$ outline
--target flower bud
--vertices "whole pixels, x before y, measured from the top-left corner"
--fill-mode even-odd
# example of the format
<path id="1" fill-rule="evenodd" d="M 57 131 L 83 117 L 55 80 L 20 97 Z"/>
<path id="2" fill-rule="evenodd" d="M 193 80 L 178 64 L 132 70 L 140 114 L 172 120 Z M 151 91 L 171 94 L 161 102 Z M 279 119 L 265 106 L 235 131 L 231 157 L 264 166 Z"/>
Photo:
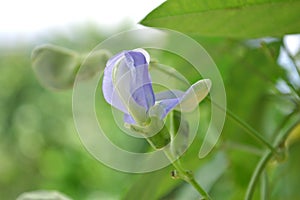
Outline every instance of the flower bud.
<path id="1" fill-rule="evenodd" d="M 38 47 L 33 51 L 32 56 L 32 65 L 36 75 L 41 83 L 46 87 L 53 89 L 67 89 L 72 87 L 75 79 L 76 73 L 80 65 L 79 57 L 77 53 L 68 49 L 52 45 L 46 44 L 48 45 L 43 45 Z"/>

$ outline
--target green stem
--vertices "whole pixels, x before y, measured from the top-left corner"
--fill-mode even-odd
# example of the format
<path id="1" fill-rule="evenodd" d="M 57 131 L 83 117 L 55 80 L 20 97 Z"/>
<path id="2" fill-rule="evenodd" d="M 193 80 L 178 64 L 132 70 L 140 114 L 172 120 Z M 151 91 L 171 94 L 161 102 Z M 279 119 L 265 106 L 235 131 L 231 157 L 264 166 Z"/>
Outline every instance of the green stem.
<path id="1" fill-rule="evenodd" d="M 225 143 L 224 141 L 222 146 L 224 149 L 228 149 L 242 151 L 253 154 L 258 156 L 262 156 L 264 152 L 264 151 L 259 148 L 256 147 L 252 145 L 247 145 L 243 144 L 230 141 L 226 141 Z"/>
<path id="2" fill-rule="evenodd" d="M 246 132 L 260 142 L 264 145 L 271 151 L 274 153 L 276 153 L 276 149 L 268 142 L 262 137 L 260 133 L 259 133 L 253 128 L 249 125 L 240 119 L 234 114 L 229 110 L 226 111 L 226 112 L 231 119 L 235 120 Z"/>
<path id="3" fill-rule="evenodd" d="M 291 95 L 297 104 L 299 101 L 299 97 L 300 95 L 298 90 L 289 82 L 285 80 L 285 82 L 289 88 L 291 92 Z"/>
<path id="4" fill-rule="evenodd" d="M 178 176 L 179 177 L 194 187 L 202 197 L 203 200 L 211 200 L 211 198 L 207 192 L 203 189 L 195 179 L 193 174 L 189 171 L 184 169 L 181 164 L 179 159 L 174 159 L 172 153 L 167 150 L 164 150 L 165 154 L 172 163 L 172 164 L 178 173 L 179 173 Z"/>
<path id="5" fill-rule="evenodd" d="M 254 129 L 246 123 L 240 119 L 233 113 L 231 111 L 220 106 L 217 103 L 213 102 L 208 96 L 209 101 L 215 105 L 220 109 L 225 112 L 229 117 L 235 121 L 249 134 L 264 145 L 273 152 L 276 153 L 276 149 L 268 142 L 262 137 L 261 138 L 261 134 L 259 133 Z M 174 75 L 174 73 L 170 72 L 163 68 L 158 65 L 155 64 L 155 62 L 150 65 L 164 73 Z M 175 76 L 177 79 L 185 83 L 180 77 L 176 76 Z"/>
<path id="6" fill-rule="evenodd" d="M 263 156 L 257 165 L 257 166 L 253 174 L 249 183 L 245 198 L 245 200 L 251 200 L 253 196 L 255 187 L 257 184 L 260 176 L 269 161 L 273 156 L 272 152 L 269 151 Z"/>
<path id="7" fill-rule="evenodd" d="M 269 184 L 268 175 L 266 171 L 267 170 L 264 170 L 263 175 L 261 178 L 261 200 L 268 200 L 269 198 Z"/>
<path id="8" fill-rule="evenodd" d="M 271 152 L 275 153 L 277 152 L 275 148 L 261 136 L 262 135 L 253 128 L 245 122 L 243 121 L 234 114 L 234 113 L 227 109 L 225 109 L 220 106 L 216 103 L 214 102 L 209 98 L 208 98 L 210 101 L 212 103 L 217 106 L 217 107 L 223 111 L 241 127 L 250 135 L 253 137 L 268 148 Z"/>
<path id="9" fill-rule="evenodd" d="M 297 64 L 295 60 L 293 55 L 291 53 L 286 46 L 287 45 L 282 45 L 283 49 L 284 49 L 288 56 L 291 60 L 293 64 L 293 65 L 295 68 L 298 74 L 298 75 L 300 79 L 300 70 L 297 66 Z"/>
<path id="10" fill-rule="evenodd" d="M 199 184 L 195 179 L 193 174 L 189 171 L 184 169 L 181 164 L 179 158 L 176 157 L 176 151 L 174 148 L 176 147 L 173 147 L 172 142 L 175 138 L 175 134 L 177 131 L 175 127 L 174 115 L 174 111 L 170 113 L 169 121 L 170 123 L 169 132 L 171 139 L 171 143 L 169 147 L 164 149 L 164 152 L 166 156 L 172 163 L 178 174 L 179 175 L 175 177 L 178 177 L 182 179 L 194 187 L 197 191 L 202 197 L 202 199 L 209 200 L 211 200 L 210 196 L 208 194 Z"/>
<path id="11" fill-rule="evenodd" d="M 253 196 L 255 190 L 255 186 L 257 185 L 259 178 L 266 167 L 266 166 L 271 159 L 275 156 L 277 155 L 273 153 L 275 152 L 270 151 L 266 152 L 257 165 L 254 171 L 248 186 L 245 198 L 245 200 L 251 200 Z M 290 129 L 289 129 L 285 132 L 283 134 L 279 134 L 276 139 L 275 142 L 274 146 L 277 148 L 279 148 L 284 142 L 288 136 L 291 131 L 297 126 L 299 122 L 298 121 L 292 125 Z M 282 126 L 288 122 L 289 120 L 296 112 L 293 112 L 283 121 Z"/>
<path id="12" fill-rule="evenodd" d="M 298 67 L 294 57 L 285 45 L 283 44 L 282 46 L 287 55 L 290 59 L 292 62 L 294 67 L 297 72 L 299 79 L 300 77 L 300 69 Z M 286 84 L 288 85 L 291 90 L 292 93 L 294 93 L 294 98 L 298 101 L 299 101 L 300 93 L 299 89 L 298 89 L 292 84 L 287 80 L 285 80 Z"/>

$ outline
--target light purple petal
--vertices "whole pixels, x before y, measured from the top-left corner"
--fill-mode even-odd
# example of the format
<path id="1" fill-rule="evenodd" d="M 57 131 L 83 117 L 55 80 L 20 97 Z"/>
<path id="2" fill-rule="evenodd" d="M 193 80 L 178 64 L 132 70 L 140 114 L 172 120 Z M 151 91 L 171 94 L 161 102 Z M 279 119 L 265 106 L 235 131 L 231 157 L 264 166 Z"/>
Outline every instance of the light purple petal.
<path id="1" fill-rule="evenodd" d="M 180 98 L 181 97 L 184 95 L 184 92 L 179 90 L 166 90 L 168 91 L 158 92 L 160 93 L 155 93 L 155 100 L 158 101 L 166 99 Z"/>
<path id="2" fill-rule="evenodd" d="M 148 118 L 147 115 L 148 110 L 154 105 L 155 99 L 152 87 L 152 83 L 148 69 L 148 65 L 150 57 L 146 51 L 142 49 L 139 49 L 131 51 L 124 51 L 116 55 L 109 60 L 104 71 L 103 85 L 102 87 L 105 100 L 113 106 L 120 110 L 126 114 L 131 115 L 124 117 L 125 121 L 132 122 L 142 123 Z"/>
<path id="3" fill-rule="evenodd" d="M 131 117 L 132 116 L 128 114 L 124 114 L 124 118 L 123 118 L 125 123 L 130 124 L 136 124 L 135 120 Z"/>
<path id="4" fill-rule="evenodd" d="M 161 119 L 165 118 L 167 114 L 171 111 L 180 103 L 180 99 L 179 98 L 176 98 L 172 99 L 165 99 L 158 102 L 157 103 L 162 110 L 163 111 L 159 112 L 160 116 L 157 116 Z"/>
<path id="5" fill-rule="evenodd" d="M 110 66 L 110 65 L 114 66 L 118 61 L 119 63 L 119 61 L 123 56 L 124 58 L 124 53 L 126 52 L 123 51 L 119 53 L 110 58 L 107 62 L 106 66 Z"/>
<path id="6" fill-rule="evenodd" d="M 195 109 L 198 105 L 207 95 L 211 87 L 211 81 L 208 79 L 204 79 L 199 81 L 194 84 L 185 92 L 184 92 L 177 90 L 171 90 L 162 92 L 155 95 L 156 101 L 155 106 L 156 112 L 155 110 L 156 115 L 159 115 L 160 119 L 163 119 L 168 113 L 174 109 L 176 109 L 183 112 L 189 112 Z M 159 111 L 156 110 L 159 109 Z"/>
<path id="7" fill-rule="evenodd" d="M 122 52 L 117 54 L 108 60 L 106 67 L 104 71 L 104 75 L 103 80 L 102 89 L 104 97 L 107 102 L 115 107 L 125 113 L 129 113 L 128 112 L 123 102 L 122 102 L 120 97 L 116 91 L 113 83 L 113 72 L 114 68 L 120 60 L 123 56 L 124 58 L 124 52 Z"/>
<path id="8" fill-rule="evenodd" d="M 136 51 L 129 51 L 125 53 L 126 61 L 127 64 L 132 72 L 132 79 L 131 88 L 132 96 L 136 103 L 143 107 L 148 111 L 150 107 L 154 105 L 155 100 L 154 93 L 152 88 L 152 84 L 150 76 L 148 69 L 148 64 L 146 58 L 146 57 L 143 53 Z"/>
<path id="9" fill-rule="evenodd" d="M 156 103 L 155 104 L 157 108 L 155 109 L 160 109 L 160 111 L 156 111 L 157 114 L 155 114 L 160 116 L 157 116 L 161 119 L 165 118 L 165 116 L 179 104 L 181 99 L 184 94 L 185 93 L 179 90 L 168 90 L 166 91 L 160 92 L 155 94 Z"/>
<path id="10" fill-rule="evenodd" d="M 128 51 L 124 53 L 126 54 L 125 55 L 128 63 L 131 61 L 134 66 L 134 67 L 138 67 L 140 65 L 148 64 L 145 56 L 142 52 L 132 51 Z"/>

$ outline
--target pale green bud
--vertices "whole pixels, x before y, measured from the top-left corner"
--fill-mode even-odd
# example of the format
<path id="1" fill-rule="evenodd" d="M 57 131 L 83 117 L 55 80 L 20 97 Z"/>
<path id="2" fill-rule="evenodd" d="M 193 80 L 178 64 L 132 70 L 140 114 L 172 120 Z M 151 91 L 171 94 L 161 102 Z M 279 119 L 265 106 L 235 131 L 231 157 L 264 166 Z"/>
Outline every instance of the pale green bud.
<path id="1" fill-rule="evenodd" d="M 83 80 L 91 78 L 94 75 L 101 70 L 103 70 L 107 61 L 111 55 L 108 51 L 102 50 L 94 51 L 86 55 L 81 55 L 74 51 L 61 47 L 49 44 L 37 47 L 32 54 L 32 65 L 36 75 L 41 83 L 48 88 L 61 90 L 62 89 L 67 89 L 72 88 L 78 71 L 81 66 L 80 72 L 78 75 L 78 80 Z"/>
<path id="2" fill-rule="evenodd" d="M 80 69 L 80 73 L 78 75 L 80 80 L 84 80 L 88 79 L 92 77 L 100 71 L 102 70 L 103 71 L 109 58 L 112 56 L 111 53 L 105 50 L 96 50 L 98 51 L 93 51 L 90 53 L 86 55 L 82 56 L 82 65 Z"/>
<path id="3" fill-rule="evenodd" d="M 32 55 L 32 63 L 33 69 L 40 82 L 46 87 L 53 89 L 67 89 L 72 87 L 75 79 L 76 73 L 80 65 L 80 59 L 79 55 L 75 52 L 71 50 L 53 45 L 48 44 L 37 47 L 33 52 Z"/>

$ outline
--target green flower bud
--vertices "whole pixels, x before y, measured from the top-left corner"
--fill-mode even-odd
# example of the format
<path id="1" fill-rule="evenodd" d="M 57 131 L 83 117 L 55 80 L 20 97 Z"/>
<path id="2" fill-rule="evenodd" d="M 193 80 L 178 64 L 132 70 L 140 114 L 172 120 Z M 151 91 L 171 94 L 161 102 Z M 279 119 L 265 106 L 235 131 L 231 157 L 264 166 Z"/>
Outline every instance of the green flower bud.
<path id="1" fill-rule="evenodd" d="M 82 66 L 78 75 L 80 80 L 84 80 L 88 79 L 92 77 L 96 74 L 101 70 L 105 70 L 104 69 L 109 58 L 112 56 L 111 53 L 105 50 L 96 50 L 98 51 L 93 51 L 90 53 L 84 56 L 82 56 Z"/>
<path id="2" fill-rule="evenodd" d="M 32 65 L 35 72 L 40 82 L 46 87 L 53 89 L 67 89 L 72 88 L 78 71 L 81 65 L 84 64 L 78 76 L 78 80 L 85 80 L 90 78 L 98 72 L 99 70 L 104 69 L 107 61 L 111 56 L 108 51 L 102 50 L 94 51 L 84 56 L 77 53 L 71 50 L 61 47 L 53 45 L 47 44 L 36 48 L 32 54 Z"/>
<path id="3" fill-rule="evenodd" d="M 33 52 L 32 55 L 32 62 L 33 70 L 35 71 L 36 75 L 41 83 L 46 87 L 53 89 L 67 89 L 72 87 L 75 79 L 76 73 L 80 65 L 80 59 L 79 55 L 75 52 L 68 49 L 48 44 L 37 47 Z"/>

